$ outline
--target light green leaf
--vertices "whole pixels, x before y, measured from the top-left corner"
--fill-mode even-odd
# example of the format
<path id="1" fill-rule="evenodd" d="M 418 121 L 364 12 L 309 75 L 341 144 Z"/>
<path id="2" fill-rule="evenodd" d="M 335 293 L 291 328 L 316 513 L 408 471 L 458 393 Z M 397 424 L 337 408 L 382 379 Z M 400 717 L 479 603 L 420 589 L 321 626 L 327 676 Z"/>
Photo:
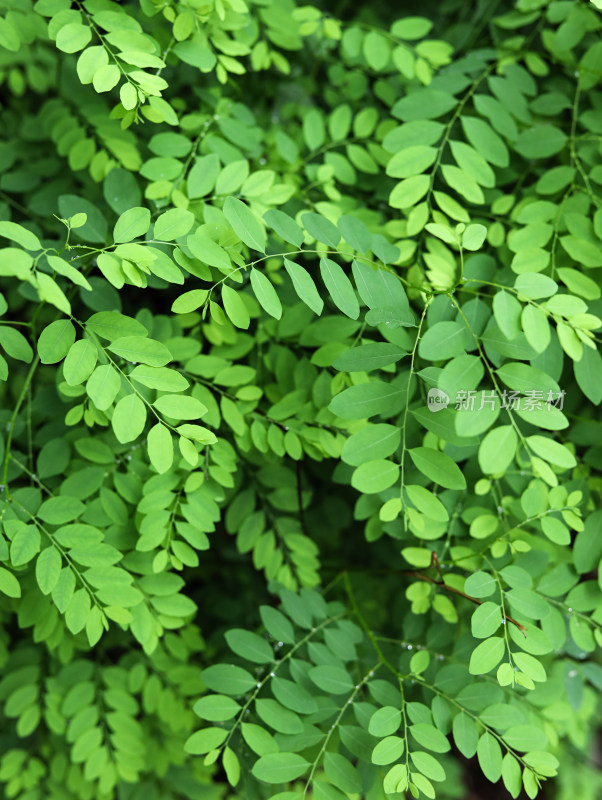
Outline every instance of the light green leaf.
<path id="1" fill-rule="evenodd" d="M 184 744 L 184 750 L 193 755 L 203 755 L 220 746 L 226 738 L 228 734 L 227 730 L 223 728 L 211 727 L 195 732 L 188 738 Z"/>
<path id="2" fill-rule="evenodd" d="M 394 344 L 377 342 L 366 344 L 343 351 L 334 361 L 333 365 L 336 369 L 347 372 L 366 372 L 381 368 L 397 362 L 407 354 L 405 350 Z"/>
<path id="3" fill-rule="evenodd" d="M 125 336 L 115 340 L 108 345 L 109 350 L 128 361 L 136 363 L 140 362 L 149 366 L 161 367 L 173 360 L 171 354 L 167 348 L 160 342 L 140 336 Z"/>
<path id="4" fill-rule="evenodd" d="M 237 198 L 231 196 L 226 199 L 224 204 L 223 211 L 226 218 L 231 225 L 235 232 L 246 245 L 254 250 L 265 253 L 266 237 L 265 232 L 260 222 L 246 204 L 241 201 Z"/>
<path id="5" fill-rule="evenodd" d="M 382 460 L 372 460 L 362 464 L 355 469 L 351 477 L 351 485 L 357 490 L 366 494 L 373 494 L 381 492 L 393 485 L 397 481 L 399 474 L 399 466 L 390 461 L 381 459 Z"/>
<path id="6" fill-rule="evenodd" d="M 288 214 L 278 209 L 270 209 L 264 215 L 264 220 L 284 241 L 292 243 L 298 248 L 303 244 L 304 238 L 303 230 L 297 224 Z"/>
<path id="7" fill-rule="evenodd" d="M 231 698 L 224 695 L 212 694 L 201 698 L 194 704 L 193 709 L 196 714 L 203 719 L 213 722 L 219 722 L 231 719 L 237 714 L 241 707 L 238 702 Z"/>
<path id="8" fill-rule="evenodd" d="M 10 572 L 7 569 L 0 567 L 0 592 L 12 598 L 21 598 L 21 587 L 16 577 Z"/>
<path id="9" fill-rule="evenodd" d="M 428 447 L 417 447 L 407 451 L 418 470 L 428 478 L 434 482 L 448 489 L 456 489 L 461 490 L 466 488 L 466 481 L 461 471 L 456 463 L 448 456 L 441 452 Z"/>
<path id="10" fill-rule="evenodd" d="M 145 426 L 147 413 L 146 408 L 142 400 L 134 392 L 119 400 L 114 409 L 111 421 L 112 427 L 116 437 L 120 443 L 126 443 L 135 440 L 142 432 Z"/>
<path id="11" fill-rule="evenodd" d="M 320 260 L 320 269 L 322 278 L 326 287 L 330 294 L 335 305 L 345 314 L 352 319 L 356 319 L 359 315 L 359 305 L 351 282 L 342 269 L 337 263 L 328 258 L 322 257 Z"/>
<path id="12" fill-rule="evenodd" d="M 42 245 L 38 237 L 20 224 L 4 220 L 6 221 L 0 221 L 0 236 L 15 242 L 25 249 L 32 251 L 37 251 L 42 249 Z"/>
<path id="13" fill-rule="evenodd" d="M 73 343 L 65 359 L 63 366 L 63 373 L 66 381 L 69 385 L 74 386 L 81 384 L 89 378 L 95 368 L 98 356 L 98 348 L 90 339 L 86 338 Z"/>
<path id="14" fill-rule="evenodd" d="M 194 214 L 189 210 L 181 208 L 173 208 L 160 215 L 155 222 L 154 227 L 154 237 L 159 240 L 166 241 L 173 241 L 182 237 L 189 233 L 195 222 Z"/>
<path id="15" fill-rule="evenodd" d="M 502 619 L 500 607 L 497 603 L 488 601 L 481 604 L 472 615 L 471 622 L 471 630 L 474 637 L 479 638 L 486 638 L 492 635 L 499 628 L 502 623 Z"/>
<path id="16" fill-rule="evenodd" d="M 173 461 L 173 442 L 172 437 L 168 429 L 159 422 L 150 429 L 147 439 L 147 445 L 149 458 L 151 463 L 159 474 L 163 474 L 171 468 Z"/>
<path id="17" fill-rule="evenodd" d="M 450 321 L 441 321 L 429 328 L 419 342 L 418 352 L 421 358 L 431 361 L 442 361 L 464 353 L 467 345 L 467 329 L 463 323 Z"/>
<path id="18" fill-rule="evenodd" d="M 151 217 L 149 209 L 142 207 L 134 207 L 121 214 L 114 227 L 113 236 L 115 242 L 120 243 L 129 242 L 145 234 L 148 230 L 150 226 Z"/>
<path id="19" fill-rule="evenodd" d="M 476 647 L 471 656 L 469 664 L 469 672 L 474 675 L 484 674 L 491 671 L 500 661 L 503 658 L 505 650 L 505 643 L 503 639 L 498 637 L 492 637 L 482 642 Z"/>
<path id="20" fill-rule="evenodd" d="M 301 300 L 318 315 L 321 314 L 324 304 L 318 292 L 314 282 L 308 271 L 286 258 L 284 258 L 284 265 L 287 272 L 291 278 L 295 291 Z"/>
<path id="21" fill-rule="evenodd" d="M 503 425 L 488 432 L 479 447 L 478 458 L 480 466 L 484 474 L 502 474 L 507 470 L 515 457 L 518 438 L 515 429 L 510 425 Z"/>
<path id="22" fill-rule="evenodd" d="M 266 275 L 255 268 L 251 268 L 250 280 L 253 291 L 259 303 L 269 315 L 279 320 L 282 315 L 282 305 L 274 286 Z"/>
<path id="23" fill-rule="evenodd" d="M 86 391 L 96 407 L 100 410 L 107 410 L 112 404 L 119 391 L 121 385 L 121 381 L 118 372 L 110 365 L 102 365 L 96 367 L 87 382 L 86 387 Z"/>
<path id="24" fill-rule="evenodd" d="M 299 755 L 295 753 L 279 752 L 281 753 L 269 753 L 260 757 L 255 763 L 252 769 L 252 773 L 257 779 L 270 784 L 279 784 L 294 780 L 298 778 L 305 773 L 310 766 L 309 762 Z"/>
<path id="25" fill-rule="evenodd" d="M 51 545 L 41 551 L 37 559 L 35 571 L 37 582 L 41 592 L 47 596 L 56 586 L 60 575 L 62 564 L 61 556 L 57 548 Z"/>
<path id="26" fill-rule="evenodd" d="M 249 313 L 246 306 L 239 293 L 223 283 L 222 288 L 222 300 L 225 311 L 228 317 L 235 326 L 239 328 L 246 329 L 249 327 L 250 321 Z"/>
<path id="27" fill-rule="evenodd" d="M 380 765 L 387 765 L 399 759 L 403 753 L 405 744 L 405 740 L 396 736 L 389 736 L 384 738 L 374 746 L 371 756 L 371 760 L 373 764 Z"/>
<path id="28" fill-rule="evenodd" d="M 275 659 L 272 649 L 266 640 L 262 638 L 257 634 L 253 632 L 241 629 L 231 629 L 225 634 L 226 641 L 231 650 L 239 656 L 249 661 L 260 664 L 273 662 Z"/>
<path id="29" fill-rule="evenodd" d="M 392 706 L 386 706 L 379 709 L 371 716 L 369 724 L 369 733 L 380 738 L 391 735 L 396 732 L 401 724 L 401 710 Z"/>
<path id="30" fill-rule="evenodd" d="M 502 768 L 502 752 L 498 741 L 489 732 L 485 732 L 479 739 L 477 750 L 477 755 L 479 764 L 485 776 L 492 782 L 497 782 L 501 776 Z"/>

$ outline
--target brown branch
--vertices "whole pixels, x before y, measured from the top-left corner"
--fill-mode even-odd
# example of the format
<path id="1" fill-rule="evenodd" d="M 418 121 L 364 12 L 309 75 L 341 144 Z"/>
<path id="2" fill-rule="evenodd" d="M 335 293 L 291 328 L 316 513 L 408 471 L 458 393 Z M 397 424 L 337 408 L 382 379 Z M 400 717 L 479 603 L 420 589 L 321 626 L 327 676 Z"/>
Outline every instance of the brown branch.
<path id="1" fill-rule="evenodd" d="M 467 594 L 453 587 L 446 584 L 442 578 L 438 580 L 418 571 L 404 570 L 403 572 L 416 578 L 442 588 L 446 591 L 462 597 L 478 605 L 482 605 L 483 601 Z M 520 623 L 510 616 L 503 614 L 503 618 L 517 627 L 526 638 L 526 628 Z M 436 554 L 433 554 L 434 558 L 431 563 L 435 560 L 440 575 L 441 575 Z"/>

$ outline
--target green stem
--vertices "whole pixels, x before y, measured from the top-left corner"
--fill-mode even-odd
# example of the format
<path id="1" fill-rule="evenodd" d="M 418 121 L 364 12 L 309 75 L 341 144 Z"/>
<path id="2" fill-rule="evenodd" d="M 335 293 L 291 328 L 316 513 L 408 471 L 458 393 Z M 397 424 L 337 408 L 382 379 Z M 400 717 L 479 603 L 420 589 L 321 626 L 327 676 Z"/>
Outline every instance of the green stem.
<path id="1" fill-rule="evenodd" d="M 30 385 L 36 370 L 40 362 L 40 357 L 36 355 L 31 364 L 20 393 L 15 404 L 9 424 L 5 453 L 3 470 L 2 483 L 6 492 L 6 501 L 10 502 L 11 498 L 7 480 L 8 470 L 11 454 L 11 448 L 14 430 L 18 414 L 25 399 Z"/>

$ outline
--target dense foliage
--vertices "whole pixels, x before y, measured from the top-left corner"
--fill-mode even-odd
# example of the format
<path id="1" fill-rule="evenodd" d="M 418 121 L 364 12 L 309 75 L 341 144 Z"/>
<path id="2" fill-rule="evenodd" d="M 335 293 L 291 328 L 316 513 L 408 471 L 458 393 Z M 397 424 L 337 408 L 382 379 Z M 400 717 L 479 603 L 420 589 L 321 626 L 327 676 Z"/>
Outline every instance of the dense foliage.
<path id="1" fill-rule="evenodd" d="M 467 791 L 511 797 L 599 798 L 596 728 L 601 712 L 602 558 L 602 360 L 597 349 L 602 313 L 602 19 L 596 3 L 535 0 L 298 6 L 291 0 L 36 0 L 5 0 L 0 23 L 2 138 L 0 145 L 0 484 L 0 797 L 21 800 L 118 800 L 464 798 Z"/>

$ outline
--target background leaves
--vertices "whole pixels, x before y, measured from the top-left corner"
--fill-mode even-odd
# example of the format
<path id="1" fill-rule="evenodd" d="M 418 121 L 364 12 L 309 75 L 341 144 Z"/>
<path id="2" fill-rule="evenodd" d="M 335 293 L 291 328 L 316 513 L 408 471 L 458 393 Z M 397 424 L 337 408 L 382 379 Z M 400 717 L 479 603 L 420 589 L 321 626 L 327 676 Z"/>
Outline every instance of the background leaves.
<path id="1" fill-rule="evenodd" d="M 539 794 L 596 800 L 602 787 L 595 761 L 599 709 L 601 632 L 599 434 L 602 239 L 599 3 L 411 3 L 400 10 L 361 5 L 334 8 L 234 1 L 167 6 L 40 2 L 3 9 L 0 21 L 3 128 L 0 146 L 0 716 L 0 795 L 20 800 L 234 798 L 451 797 Z"/>

